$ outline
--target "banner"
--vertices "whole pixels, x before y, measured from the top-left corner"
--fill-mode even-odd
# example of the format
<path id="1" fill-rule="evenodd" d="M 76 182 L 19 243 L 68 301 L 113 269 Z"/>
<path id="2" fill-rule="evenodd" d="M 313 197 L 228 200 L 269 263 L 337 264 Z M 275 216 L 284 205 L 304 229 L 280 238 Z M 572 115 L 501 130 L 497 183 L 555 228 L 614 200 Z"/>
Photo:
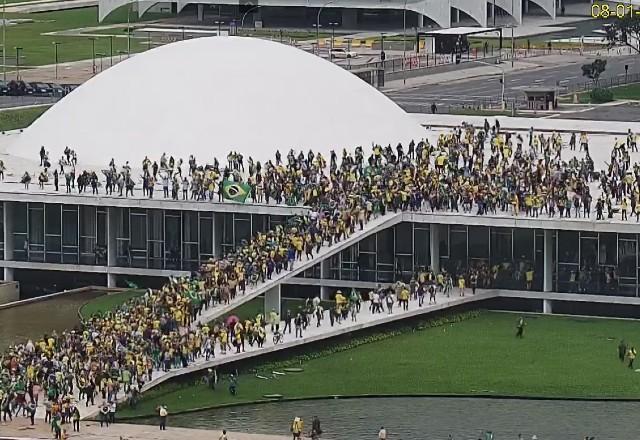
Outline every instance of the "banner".
<path id="1" fill-rule="evenodd" d="M 244 203 L 249 194 L 250 194 L 251 188 L 249 184 L 230 181 L 225 180 L 223 183 L 223 198 L 225 199 L 232 200 L 237 202 Z"/>

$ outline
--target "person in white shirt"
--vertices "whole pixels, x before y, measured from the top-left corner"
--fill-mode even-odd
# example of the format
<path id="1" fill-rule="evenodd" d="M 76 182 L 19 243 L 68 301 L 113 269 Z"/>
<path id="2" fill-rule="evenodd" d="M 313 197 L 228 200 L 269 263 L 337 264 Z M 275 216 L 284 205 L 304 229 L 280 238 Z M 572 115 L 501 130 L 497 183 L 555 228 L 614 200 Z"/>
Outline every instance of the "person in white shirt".
<path id="1" fill-rule="evenodd" d="M 383 427 L 381 427 L 378 434 L 378 439 L 381 440 L 386 440 L 387 438 L 387 433 L 385 428 Z"/>

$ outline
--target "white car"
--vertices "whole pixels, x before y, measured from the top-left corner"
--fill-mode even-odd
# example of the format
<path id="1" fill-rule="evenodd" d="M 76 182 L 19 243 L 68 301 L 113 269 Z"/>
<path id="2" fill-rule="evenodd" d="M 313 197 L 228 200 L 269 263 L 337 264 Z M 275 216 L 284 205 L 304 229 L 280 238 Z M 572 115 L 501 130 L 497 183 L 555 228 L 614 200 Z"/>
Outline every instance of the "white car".
<path id="1" fill-rule="evenodd" d="M 331 50 L 331 57 L 333 58 L 340 59 L 344 59 L 355 58 L 359 55 L 357 53 L 353 51 L 349 51 L 345 49 L 338 48 L 336 49 Z"/>

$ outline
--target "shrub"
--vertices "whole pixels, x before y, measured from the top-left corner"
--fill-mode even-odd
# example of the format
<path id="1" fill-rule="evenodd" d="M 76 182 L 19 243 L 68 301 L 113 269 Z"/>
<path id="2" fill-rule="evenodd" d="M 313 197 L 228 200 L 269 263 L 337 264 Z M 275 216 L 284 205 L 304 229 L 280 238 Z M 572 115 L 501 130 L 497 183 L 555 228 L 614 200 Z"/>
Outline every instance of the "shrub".
<path id="1" fill-rule="evenodd" d="M 600 88 L 594 88 L 590 93 L 590 98 L 592 103 L 604 103 L 613 101 L 613 94 L 610 89 Z"/>

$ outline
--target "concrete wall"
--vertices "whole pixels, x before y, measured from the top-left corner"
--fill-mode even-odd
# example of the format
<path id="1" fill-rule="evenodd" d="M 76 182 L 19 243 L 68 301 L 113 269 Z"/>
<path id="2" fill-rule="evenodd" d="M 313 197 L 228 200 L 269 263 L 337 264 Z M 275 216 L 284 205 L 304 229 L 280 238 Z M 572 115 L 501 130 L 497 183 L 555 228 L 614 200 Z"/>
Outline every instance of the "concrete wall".
<path id="1" fill-rule="evenodd" d="M 14 281 L 6 282 L 0 283 L 0 304 L 6 304 L 11 302 L 18 301 L 20 297 L 19 283 Z"/>

